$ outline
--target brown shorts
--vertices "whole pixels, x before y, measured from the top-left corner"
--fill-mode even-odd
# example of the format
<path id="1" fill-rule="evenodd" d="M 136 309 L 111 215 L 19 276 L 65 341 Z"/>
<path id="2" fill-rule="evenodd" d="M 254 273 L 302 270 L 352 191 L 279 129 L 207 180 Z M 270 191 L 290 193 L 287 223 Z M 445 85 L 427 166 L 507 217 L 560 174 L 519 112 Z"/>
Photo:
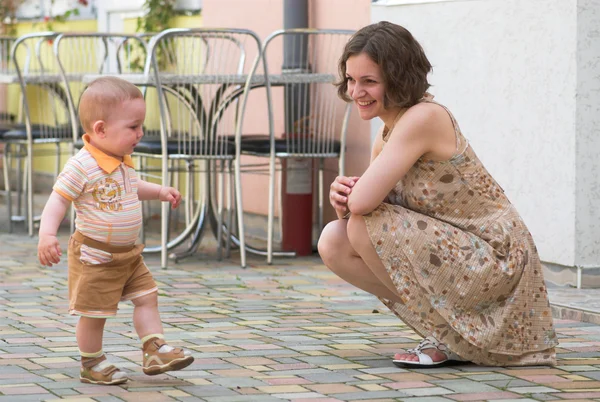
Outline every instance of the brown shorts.
<path id="1" fill-rule="evenodd" d="M 157 286 L 141 255 L 144 245 L 134 245 L 125 247 L 106 244 L 89 238 L 76 231 L 69 240 L 68 253 L 69 314 L 101 318 L 116 315 L 119 301 L 129 300 L 158 291 Z"/>

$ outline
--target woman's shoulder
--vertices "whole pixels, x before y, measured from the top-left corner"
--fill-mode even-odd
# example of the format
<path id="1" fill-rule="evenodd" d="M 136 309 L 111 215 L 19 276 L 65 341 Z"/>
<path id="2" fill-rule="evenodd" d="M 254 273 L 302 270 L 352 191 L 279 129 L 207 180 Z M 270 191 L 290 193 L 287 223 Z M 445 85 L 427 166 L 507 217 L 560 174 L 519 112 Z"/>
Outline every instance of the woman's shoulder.
<path id="1" fill-rule="evenodd" d="M 436 103 L 430 102 L 420 102 L 409 108 L 395 126 L 393 131 L 399 132 L 403 132 L 408 135 L 412 133 L 421 137 L 428 134 L 434 135 L 437 133 L 443 132 L 453 128 L 453 124 L 448 111 L 442 106 Z"/>
<path id="2" fill-rule="evenodd" d="M 420 149 L 421 155 L 433 160 L 447 160 L 455 154 L 457 145 L 455 124 L 450 114 L 446 108 L 436 103 L 430 102 L 420 102 L 407 110 L 398 123 L 391 134 L 390 138 L 396 137 L 398 142 L 403 143 L 402 147 L 408 142 L 412 143 L 414 147 Z"/>
<path id="3" fill-rule="evenodd" d="M 444 106 L 435 102 L 419 102 L 408 109 L 403 117 L 417 124 L 425 124 L 429 125 L 449 120 L 449 110 Z"/>

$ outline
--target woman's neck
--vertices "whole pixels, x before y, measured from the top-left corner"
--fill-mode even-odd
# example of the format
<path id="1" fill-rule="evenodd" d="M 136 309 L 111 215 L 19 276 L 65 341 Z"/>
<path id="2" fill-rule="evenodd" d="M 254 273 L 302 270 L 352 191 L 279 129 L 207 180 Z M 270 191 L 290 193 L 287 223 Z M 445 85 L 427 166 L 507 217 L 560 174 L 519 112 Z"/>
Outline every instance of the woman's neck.
<path id="1" fill-rule="evenodd" d="M 383 116 L 380 116 L 380 117 L 384 123 L 387 130 L 387 131 L 391 130 L 396 123 L 406 111 L 408 109 L 404 108 L 396 108 L 398 109 L 393 109 L 388 112 Z"/>

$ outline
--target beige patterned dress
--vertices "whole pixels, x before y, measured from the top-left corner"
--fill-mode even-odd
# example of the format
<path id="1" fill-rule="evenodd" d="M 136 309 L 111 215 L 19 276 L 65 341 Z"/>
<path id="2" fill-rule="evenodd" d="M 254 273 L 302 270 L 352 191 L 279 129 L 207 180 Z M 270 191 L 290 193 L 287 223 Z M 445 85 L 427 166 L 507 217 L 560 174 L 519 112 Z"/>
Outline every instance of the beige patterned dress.
<path id="1" fill-rule="evenodd" d="M 420 158 L 378 208 L 364 217 L 372 243 L 401 295 L 402 303 L 381 299 L 398 317 L 422 336 L 433 335 L 460 356 L 478 364 L 496 366 L 555 365 L 555 347 L 557 342 L 541 265 L 533 239 L 521 218 L 500 187 L 487 171 L 463 136 L 450 111 L 457 138 L 457 154 L 448 161 L 433 161 Z M 384 130 L 383 141 L 387 141 L 389 130 Z M 433 102 L 429 96 L 423 102 Z"/>

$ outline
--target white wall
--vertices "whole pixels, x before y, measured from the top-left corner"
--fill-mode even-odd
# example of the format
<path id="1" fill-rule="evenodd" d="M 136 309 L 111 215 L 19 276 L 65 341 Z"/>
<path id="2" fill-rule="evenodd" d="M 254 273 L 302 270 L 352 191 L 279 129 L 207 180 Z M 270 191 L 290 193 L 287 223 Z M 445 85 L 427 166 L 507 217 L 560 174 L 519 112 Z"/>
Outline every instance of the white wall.
<path id="1" fill-rule="evenodd" d="M 595 194 L 599 193 L 598 162 L 593 156 L 600 153 L 597 131 L 599 88 L 597 63 L 599 59 L 597 29 L 578 45 L 578 36 L 598 26 L 599 12 L 587 16 L 585 26 L 578 26 L 577 0 L 382 0 L 372 5 L 372 21 L 388 20 L 406 26 L 423 46 L 434 67 L 431 92 L 454 112 L 464 133 L 487 168 L 503 187 L 531 230 L 543 261 L 571 266 L 582 262 L 599 263 L 599 213 L 593 207 L 599 201 L 587 199 L 590 183 L 595 183 Z M 598 4 L 599 0 L 578 0 L 590 6 Z M 578 79 L 578 62 L 586 62 Z M 586 241 L 580 235 L 585 233 L 596 238 Z M 594 224 L 588 222 L 591 217 L 597 218 Z M 580 7 L 579 16 L 585 15 Z"/>
<path id="2" fill-rule="evenodd" d="M 576 265 L 600 267 L 600 112 L 600 33 L 598 29 L 600 25 L 600 0 L 578 0 L 577 49 L 577 106 L 576 117 L 577 123 L 576 162 L 577 170 L 576 185 L 577 199 L 576 228 L 577 232 L 576 251 Z"/>

